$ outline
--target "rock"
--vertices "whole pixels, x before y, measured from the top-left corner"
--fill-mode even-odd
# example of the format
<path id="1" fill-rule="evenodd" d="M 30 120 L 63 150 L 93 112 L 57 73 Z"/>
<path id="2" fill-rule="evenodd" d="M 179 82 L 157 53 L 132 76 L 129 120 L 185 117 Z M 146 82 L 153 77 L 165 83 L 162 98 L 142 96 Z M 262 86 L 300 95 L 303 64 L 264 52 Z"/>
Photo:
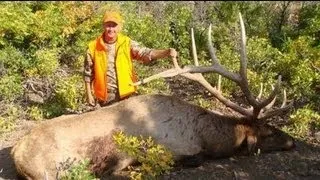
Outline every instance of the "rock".
<path id="1" fill-rule="evenodd" d="M 42 104 L 44 103 L 44 99 L 39 95 L 35 93 L 28 93 L 26 94 L 26 98 L 29 102 L 33 103 Z"/>
<path id="2" fill-rule="evenodd" d="M 241 171 L 237 172 L 238 171 L 234 171 L 234 175 L 235 179 L 242 180 L 246 180 L 250 179 L 249 176 L 250 175 L 246 172 Z"/>

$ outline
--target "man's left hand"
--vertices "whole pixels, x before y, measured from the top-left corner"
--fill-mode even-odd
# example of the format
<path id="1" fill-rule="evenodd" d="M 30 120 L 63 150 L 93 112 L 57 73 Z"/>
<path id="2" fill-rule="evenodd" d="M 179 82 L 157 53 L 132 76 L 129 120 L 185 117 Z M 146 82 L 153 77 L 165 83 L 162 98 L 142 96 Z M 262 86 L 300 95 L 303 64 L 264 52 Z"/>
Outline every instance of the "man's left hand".
<path id="1" fill-rule="evenodd" d="M 174 48 L 170 48 L 170 54 L 169 54 L 171 58 L 176 58 L 178 54 L 176 50 Z"/>

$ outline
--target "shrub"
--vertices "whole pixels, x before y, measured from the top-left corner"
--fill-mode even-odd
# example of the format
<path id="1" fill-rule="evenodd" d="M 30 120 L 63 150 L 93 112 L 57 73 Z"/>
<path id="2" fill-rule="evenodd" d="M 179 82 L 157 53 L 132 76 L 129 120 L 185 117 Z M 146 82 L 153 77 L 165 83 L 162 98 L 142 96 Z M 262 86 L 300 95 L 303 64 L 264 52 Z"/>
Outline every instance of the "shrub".
<path id="1" fill-rule="evenodd" d="M 2 49 L 0 49 L 0 75 L 3 74 L 11 74 L 24 72 L 22 71 L 29 66 L 28 62 L 24 56 L 24 54 L 13 46 L 9 45 Z"/>
<path id="2" fill-rule="evenodd" d="M 203 98 L 201 95 L 197 95 L 193 97 L 195 99 L 193 100 L 195 104 L 202 107 L 203 108 L 208 109 L 212 106 L 212 102 L 211 102 L 212 100 L 207 99 Z"/>
<path id="3" fill-rule="evenodd" d="M 82 76 L 78 75 L 73 75 L 73 76 L 62 78 L 58 80 L 55 91 L 56 91 L 56 95 L 54 96 L 57 98 L 57 102 L 63 106 L 64 108 L 74 110 L 78 110 L 81 104 L 84 103 L 84 85 L 83 81 Z"/>
<path id="4" fill-rule="evenodd" d="M 29 118 L 29 119 L 33 120 L 38 121 L 42 119 L 43 119 L 44 115 L 43 117 L 43 110 L 36 106 L 30 106 L 32 107 L 28 107 L 27 110 Z"/>
<path id="5" fill-rule="evenodd" d="M 84 160 L 77 162 L 79 163 L 74 163 L 70 165 L 66 165 L 68 166 L 66 172 L 60 177 L 58 178 L 61 180 L 98 180 L 89 169 L 90 161 L 86 159 Z"/>
<path id="6" fill-rule="evenodd" d="M 21 113 L 22 111 L 20 107 L 13 104 L 14 103 L 10 103 L 8 104 L 2 105 L 1 107 L 0 114 L 1 112 L 0 119 L 0 135 L 3 133 L 13 131 L 16 125 L 16 122 L 19 118 L 21 115 Z"/>
<path id="7" fill-rule="evenodd" d="M 57 49 L 40 49 L 42 50 L 37 50 L 34 55 L 34 69 L 29 70 L 30 72 L 34 72 L 36 73 L 32 75 L 39 75 L 45 77 L 53 75 L 56 70 L 57 70 L 59 66 L 58 51 Z"/>
<path id="8" fill-rule="evenodd" d="M 130 174 L 131 179 L 153 179 L 157 176 L 165 172 L 166 174 L 171 168 L 174 163 L 172 154 L 163 146 L 155 143 L 151 137 L 146 139 L 140 136 L 140 138 L 133 136 L 127 136 L 122 132 L 114 134 L 113 138 L 119 150 L 126 153 L 130 156 L 138 160 L 141 164 L 141 166 L 136 168 L 130 167 L 131 171 L 131 176 Z"/>
<path id="9" fill-rule="evenodd" d="M 166 84 L 165 79 L 161 78 L 162 79 L 157 79 L 149 82 L 145 84 L 138 86 L 137 89 L 138 93 L 141 94 L 160 93 L 160 92 L 164 94 L 169 93 L 169 87 L 167 83 Z M 148 66 L 142 65 L 138 63 L 135 63 L 135 66 L 137 74 L 139 78 L 137 79 L 141 80 L 148 77 L 153 75 L 157 73 L 158 72 L 155 72 L 160 70 L 155 70 L 157 67 Z"/>
<path id="10" fill-rule="evenodd" d="M 43 114 L 45 118 L 49 118 L 49 119 L 62 115 L 66 112 L 65 104 L 61 103 L 63 102 L 58 102 L 59 99 L 55 99 L 55 97 L 54 97 L 42 106 L 41 107 Z"/>
<path id="11" fill-rule="evenodd" d="M 290 117 L 289 120 L 292 123 L 288 126 L 284 127 L 284 131 L 288 132 L 288 133 L 297 138 L 301 139 L 305 139 L 310 131 L 309 131 L 311 124 L 315 124 L 317 128 L 320 128 L 320 114 L 316 112 L 311 109 L 311 106 L 308 105 L 304 107 L 295 111 Z"/>
<path id="12" fill-rule="evenodd" d="M 311 66 L 316 63 L 320 57 L 319 49 L 315 49 L 310 46 L 311 41 L 310 37 L 301 36 L 297 39 L 292 41 L 288 41 L 286 45 L 286 52 L 282 53 L 282 57 L 277 61 L 273 68 L 275 72 L 281 73 L 283 77 L 291 86 L 291 94 L 298 98 L 305 97 L 310 98 L 315 92 L 314 86 L 318 83 L 320 78 L 320 74 Z"/>
<path id="13" fill-rule="evenodd" d="M 0 78 L 0 99 L 10 102 L 11 102 L 19 98 L 23 95 L 23 89 L 21 80 L 21 76 L 17 74 L 12 74 L 14 75 L 6 75 Z"/>

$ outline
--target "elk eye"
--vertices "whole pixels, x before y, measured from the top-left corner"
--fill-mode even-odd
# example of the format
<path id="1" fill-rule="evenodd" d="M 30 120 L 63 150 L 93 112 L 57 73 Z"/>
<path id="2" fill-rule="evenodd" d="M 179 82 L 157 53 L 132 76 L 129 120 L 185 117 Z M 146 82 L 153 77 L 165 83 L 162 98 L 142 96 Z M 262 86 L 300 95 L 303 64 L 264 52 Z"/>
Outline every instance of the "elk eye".
<path id="1" fill-rule="evenodd" d="M 265 137 L 272 137 L 272 133 L 268 133 L 270 134 L 266 134 Z"/>
<path id="2" fill-rule="evenodd" d="M 265 131 L 263 134 L 262 132 L 262 137 L 268 138 L 266 137 L 272 137 L 273 135 L 272 131 L 269 130 Z"/>

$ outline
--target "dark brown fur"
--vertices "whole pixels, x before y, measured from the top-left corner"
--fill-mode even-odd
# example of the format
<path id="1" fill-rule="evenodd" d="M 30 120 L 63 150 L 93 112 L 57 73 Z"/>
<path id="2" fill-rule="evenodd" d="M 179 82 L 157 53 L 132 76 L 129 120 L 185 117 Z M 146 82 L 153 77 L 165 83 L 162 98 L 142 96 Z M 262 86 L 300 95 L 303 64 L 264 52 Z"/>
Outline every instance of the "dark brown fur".
<path id="1" fill-rule="evenodd" d="M 101 176 L 104 171 L 105 171 L 107 167 L 111 167 L 116 165 L 118 160 L 119 160 L 117 156 L 117 151 L 111 135 L 109 135 L 102 137 L 98 137 L 93 140 L 88 144 L 86 145 L 88 148 L 87 152 L 86 152 L 89 156 L 91 160 L 90 170 L 94 173 L 99 176 Z"/>

